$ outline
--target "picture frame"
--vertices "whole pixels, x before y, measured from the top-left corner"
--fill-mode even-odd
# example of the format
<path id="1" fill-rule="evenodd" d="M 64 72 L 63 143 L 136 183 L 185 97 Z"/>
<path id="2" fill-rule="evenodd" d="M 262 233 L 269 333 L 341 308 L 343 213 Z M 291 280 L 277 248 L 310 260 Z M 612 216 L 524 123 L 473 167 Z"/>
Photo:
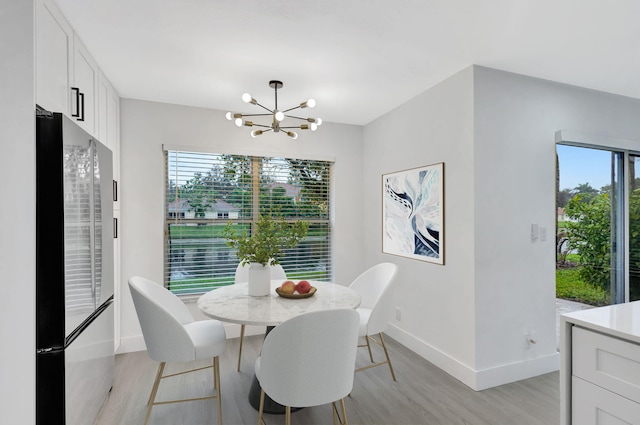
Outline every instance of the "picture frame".
<path id="1" fill-rule="evenodd" d="M 438 163 L 382 175 L 382 211 L 383 233 L 382 249 L 383 253 L 395 255 L 437 264 L 444 265 L 444 162 Z"/>

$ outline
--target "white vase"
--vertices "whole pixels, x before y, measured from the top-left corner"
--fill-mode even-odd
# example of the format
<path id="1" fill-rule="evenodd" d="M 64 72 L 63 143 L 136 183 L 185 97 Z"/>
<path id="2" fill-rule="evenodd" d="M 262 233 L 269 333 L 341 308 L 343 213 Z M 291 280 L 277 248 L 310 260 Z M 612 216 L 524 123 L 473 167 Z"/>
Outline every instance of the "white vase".
<path id="1" fill-rule="evenodd" d="M 268 265 L 264 266 L 259 263 L 250 263 L 248 274 L 248 294 L 251 296 L 265 296 L 270 294 L 271 279 L 270 266 Z"/>

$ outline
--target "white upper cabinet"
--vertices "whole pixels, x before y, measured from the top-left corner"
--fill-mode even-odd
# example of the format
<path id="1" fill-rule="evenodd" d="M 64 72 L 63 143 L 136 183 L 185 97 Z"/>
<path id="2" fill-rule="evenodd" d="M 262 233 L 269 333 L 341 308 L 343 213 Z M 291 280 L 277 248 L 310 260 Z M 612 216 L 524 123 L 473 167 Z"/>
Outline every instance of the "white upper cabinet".
<path id="1" fill-rule="evenodd" d="M 69 113 L 70 109 L 70 88 L 73 65 L 72 61 L 73 53 L 73 31 L 54 3 L 42 0 L 36 0 L 36 103 L 48 110 Z"/>
<path id="2" fill-rule="evenodd" d="M 74 35 L 73 75 L 71 107 L 71 116 L 90 134 L 97 135 L 97 100 L 98 78 L 98 66 L 84 45 L 78 37 Z"/>
<path id="3" fill-rule="evenodd" d="M 98 139 L 112 150 L 114 157 L 114 168 L 113 172 L 114 180 L 119 180 L 119 151 L 120 147 L 119 122 L 119 98 L 118 94 L 111 85 L 102 72 L 99 75 L 97 97 L 98 98 L 97 107 L 98 113 L 97 118 L 98 128 L 97 135 Z"/>
<path id="4" fill-rule="evenodd" d="M 119 97 L 100 70 L 95 60 L 69 24 L 53 0 L 36 0 L 36 103 L 47 110 L 64 113 L 75 121 L 84 129 L 110 148 L 114 154 L 114 175 L 118 177 L 119 167 L 117 142 L 119 142 Z M 101 89 L 104 93 L 100 96 Z"/>

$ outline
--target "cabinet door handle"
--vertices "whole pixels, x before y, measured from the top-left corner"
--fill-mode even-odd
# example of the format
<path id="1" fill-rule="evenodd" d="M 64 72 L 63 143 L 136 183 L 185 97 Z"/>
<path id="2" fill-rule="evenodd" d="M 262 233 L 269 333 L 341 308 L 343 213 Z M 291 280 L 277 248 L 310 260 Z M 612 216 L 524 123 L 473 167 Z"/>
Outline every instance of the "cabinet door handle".
<path id="1" fill-rule="evenodd" d="M 116 180 L 113 180 L 113 200 L 115 203 L 118 199 L 117 192 L 118 185 Z"/>
<path id="2" fill-rule="evenodd" d="M 113 238 L 116 239 L 118 238 L 118 218 L 114 217 L 113 220 L 113 229 L 114 235 L 113 233 Z"/>
<path id="3" fill-rule="evenodd" d="M 84 101 L 84 93 L 80 92 L 79 88 L 75 87 L 70 88 L 75 92 L 76 102 L 76 113 L 72 113 L 72 117 L 77 118 L 77 121 L 84 121 L 85 116 Z"/>
<path id="4" fill-rule="evenodd" d="M 76 102 L 75 101 L 76 108 L 76 112 L 74 113 L 72 113 L 72 117 L 80 117 L 80 92 L 79 88 L 76 87 L 72 87 L 71 90 L 76 93 L 75 94 Z"/>
<path id="5" fill-rule="evenodd" d="M 80 99 L 81 111 L 80 117 L 76 120 L 80 121 L 84 121 L 85 116 L 84 97 L 84 93 L 81 93 L 80 91 L 79 95 Z"/>

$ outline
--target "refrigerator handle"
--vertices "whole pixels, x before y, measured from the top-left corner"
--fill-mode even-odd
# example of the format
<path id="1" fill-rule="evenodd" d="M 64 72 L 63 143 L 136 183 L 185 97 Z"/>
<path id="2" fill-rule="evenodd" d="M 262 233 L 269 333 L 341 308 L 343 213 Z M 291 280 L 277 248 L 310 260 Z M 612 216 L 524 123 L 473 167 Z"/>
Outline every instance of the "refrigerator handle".
<path id="1" fill-rule="evenodd" d="M 113 220 L 113 229 L 114 231 L 113 238 L 116 239 L 118 238 L 118 218 L 114 217 Z"/>
<path id="2" fill-rule="evenodd" d="M 118 197 L 117 192 L 118 184 L 116 180 L 113 180 L 113 200 L 115 203 L 118 199 Z"/>

